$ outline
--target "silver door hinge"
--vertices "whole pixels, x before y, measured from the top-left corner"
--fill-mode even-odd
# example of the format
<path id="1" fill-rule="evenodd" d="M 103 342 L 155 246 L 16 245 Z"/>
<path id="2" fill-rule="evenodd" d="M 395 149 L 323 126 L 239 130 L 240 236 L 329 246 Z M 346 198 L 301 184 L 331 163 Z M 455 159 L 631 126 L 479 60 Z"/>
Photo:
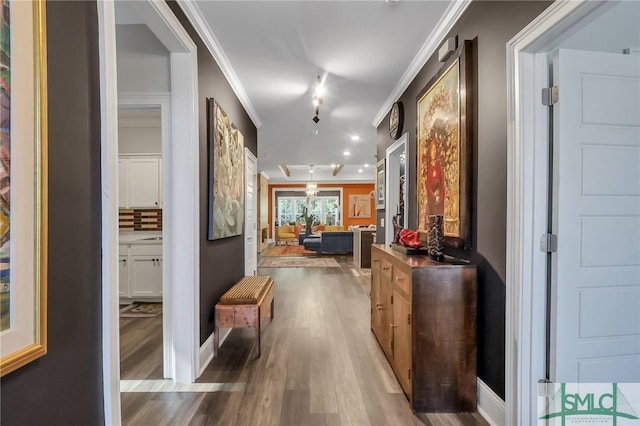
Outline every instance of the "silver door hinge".
<path id="1" fill-rule="evenodd" d="M 551 87 L 547 87 L 542 89 L 542 101 L 543 105 L 548 106 L 554 105 L 558 102 L 559 96 L 559 91 L 558 86 L 553 86 Z"/>
<path id="2" fill-rule="evenodd" d="M 540 241 L 540 251 L 546 253 L 550 253 L 557 252 L 557 235 L 553 234 L 542 234 Z"/>
<path id="3" fill-rule="evenodd" d="M 552 398 L 555 394 L 555 383 L 547 379 L 540 379 L 538 382 L 538 389 L 537 389 L 539 397 Z"/>

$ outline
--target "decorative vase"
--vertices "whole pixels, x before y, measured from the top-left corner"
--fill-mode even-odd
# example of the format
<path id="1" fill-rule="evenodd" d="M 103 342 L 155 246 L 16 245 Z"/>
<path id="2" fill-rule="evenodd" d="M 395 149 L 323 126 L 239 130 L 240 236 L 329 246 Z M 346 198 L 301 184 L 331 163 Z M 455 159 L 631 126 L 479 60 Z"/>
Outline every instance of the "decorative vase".
<path id="1" fill-rule="evenodd" d="M 443 215 L 430 215 L 428 218 L 429 222 L 428 245 L 428 252 L 431 259 L 438 261 L 444 260 L 444 244 L 443 221 Z"/>

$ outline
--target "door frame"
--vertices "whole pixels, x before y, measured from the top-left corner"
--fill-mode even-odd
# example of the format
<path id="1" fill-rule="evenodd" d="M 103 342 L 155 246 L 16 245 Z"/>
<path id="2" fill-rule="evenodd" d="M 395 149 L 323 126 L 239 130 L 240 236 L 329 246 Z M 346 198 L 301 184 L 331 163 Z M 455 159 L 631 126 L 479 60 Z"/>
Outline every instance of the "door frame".
<path id="1" fill-rule="evenodd" d="M 407 190 L 410 179 L 410 174 L 408 164 L 409 133 L 405 132 L 402 136 L 386 149 L 386 168 L 385 172 L 386 176 L 385 199 L 385 244 L 391 244 L 394 236 L 394 229 L 392 224 L 392 220 L 395 213 L 393 207 L 399 200 L 399 193 L 396 191 L 392 193 L 391 188 L 398 188 L 399 182 L 400 163 L 399 158 L 403 151 L 405 154 L 405 187 L 404 192 L 405 198 L 404 223 L 400 225 L 404 228 L 409 228 L 409 222 L 408 213 L 410 210 L 410 205 Z"/>
<path id="2" fill-rule="evenodd" d="M 199 146 L 197 50 L 196 46 L 166 3 L 149 0 L 131 3 L 145 23 L 170 52 L 171 81 L 170 118 L 170 137 L 163 147 L 163 178 L 168 185 L 163 185 L 163 259 L 166 255 L 163 273 L 163 299 L 171 321 L 169 335 L 172 341 L 172 354 L 169 366 L 170 377 L 178 382 L 190 383 L 195 380 L 199 367 Z M 118 265 L 118 175 L 117 171 L 118 111 L 115 0 L 97 1 L 100 69 L 102 204 L 102 290 L 103 395 L 105 424 L 121 424 L 120 391 Z M 181 291 L 172 291 L 179 286 Z"/>
<path id="3" fill-rule="evenodd" d="M 589 16 L 600 14 L 612 5 L 594 0 L 580 0 L 568 2 L 555 2 L 507 43 L 507 182 L 507 221 L 505 367 L 506 424 L 537 424 L 537 381 L 545 377 L 546 342 L 545 329 L 539 325 L 546 323 L 546 254 L 538 249 L 541 236 L 547 232 L 547 221 L 549 161 L 548 144 L 549 127 L 548 108 L 541 104 L 540 90 L 549 84 L 549 53 Z"/>
<path id="4" fill-rule="evenodd" d="M 248 261 L 249 237 L 252 231 L 254 235 L 255 247 L 255 254 L 254 252 L 256 270 L 257 268 L 258 227 L 257 225 L 258 221 L 257 215 L 257 158 L 246 146 L 244 149 L 245 173 L 245 221 L 244 232 L 245 268 L 245 275 L 251 275 L 248 270 Z M 254 197 L 253 196 L 254 203 L 253 207 L 254 215 L 254 230 L 248 229 L 247 219 L 249 210 L 249 204 L 246 197 L 249 179 L 253 179 Z M 254 163 L 256 173 L 252 176 L 247 176 L 247 161 L 250 161 Z"/>
<path id="5" fill-rule="evenodd" d="M 166 92 L 152 93 L 139 93 L 125 92 L 118 95 L 118 107 L 123 106 L 130 108 L 159 108 L 161 117 L 161 154 L 171 149 L 171 139 L 170 135 L 171 123 L 171 94 Z M 173 344 L 172 328 L 171 325 L 173 321 L 171 308 L 167 303 L 168 309 L 163 309 L 162 315 L 163 327 L 163 377 L 168 378 L 174 377 Z M 171 281 L 164 278 L 170 276 L 170 262 L 162 261 L 162 275 L 163 279 L 162 292 L 162 300 L 164 305 L 165 300 L 171 293 Z M 164 201 L 165 189 L 171 178 L 168 168 L 162 167 L 162 196 Z M 162 246 L 163 260 L 166 252 L 168 259 L 171 254 L 170 247 L 170 238 L 163 238 Z"/>

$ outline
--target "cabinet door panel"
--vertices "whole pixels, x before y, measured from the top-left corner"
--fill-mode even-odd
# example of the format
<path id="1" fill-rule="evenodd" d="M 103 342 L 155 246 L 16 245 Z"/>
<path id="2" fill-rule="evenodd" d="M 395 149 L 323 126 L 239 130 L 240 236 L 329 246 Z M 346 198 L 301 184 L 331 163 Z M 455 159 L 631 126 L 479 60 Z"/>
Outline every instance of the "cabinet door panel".
<path id="1" fill-rule="evenodd" d="M 127 176 L 129 183 L 128 187 L 129 191 L 129 206 L 142 208 L 147 207 L 155 208 L 160 206 L 160 168 L 159 159 L 155 158 L 141 158 L 139 159 L 128 159 L 128 165 Z"/>
<path id="2" fill-rule="evenodd" d="M 378 337 L 384 351 L 388 357 L 392 357 L 392 344 L 391 323 L 393 312 L 393 306 L 391 302 L 392 296 L 392 289 L 391 282 L 384 274 L 380 274 L 380 295 L 379 320 L 380 321 L 379 328 Z"/>
<path id="3" fill-rule="evenodd" d="M 160 258 L 152 256 L 129 256 L 131 261 L 129 279 L 130 277 L 130 297 L 157 297 L 161 295 L 162 283 L 162 264 Z"/>
<path id="4" fill-rule="evenodd" d="M 393 359 L 394 364 L 399 381 L 401 385 L 407 394 L 411 394 L 410 378 L 411 374 L 411 320 L 410 316 L 411 312 L 410 303 L 406 300 L 402 294 L 394 289 L 393 322 L 393 340 L 394 344 Z"/>
<path id="5" fill-rule="evenodd" d="M 129 269 L 128 260 L 128 256 L 119 256 L 119 297 L 129 297 L 129 282 L 128 275 Z"/>
<path id="6" fill-rule="evenodd" d="M 119 208 L 128 208 L 128 194 L 127 183 L 128 185 L 127 176 L 127 160 L 123 159 L 118 159 L 118 204 Z"/>

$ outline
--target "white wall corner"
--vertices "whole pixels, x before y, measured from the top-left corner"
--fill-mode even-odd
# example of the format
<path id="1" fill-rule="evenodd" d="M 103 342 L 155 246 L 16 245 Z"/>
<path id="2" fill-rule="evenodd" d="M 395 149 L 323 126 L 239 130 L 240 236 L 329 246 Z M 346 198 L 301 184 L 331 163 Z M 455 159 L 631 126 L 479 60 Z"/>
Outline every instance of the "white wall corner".
<path id="1" fill-rule="evenodd" d="M 214 354 L 214 333 L 212 333 L 206 340 L 200 348 L 199 351 L 199 363 L 200 367 L 198 376 L 202 375 L 204 371 L 209 364 L 213 360 Z M 220 347 L 231 332 L 231 329 L 220 329 Z"/>
<path id="2" fill-rule="evenodd" d="M 478 411 L 489 424 L 493 426 L 505 426 L 505 419 L 506 407 L 505 402 L 479 378 L 477 380 L 477 401 Z"/>

